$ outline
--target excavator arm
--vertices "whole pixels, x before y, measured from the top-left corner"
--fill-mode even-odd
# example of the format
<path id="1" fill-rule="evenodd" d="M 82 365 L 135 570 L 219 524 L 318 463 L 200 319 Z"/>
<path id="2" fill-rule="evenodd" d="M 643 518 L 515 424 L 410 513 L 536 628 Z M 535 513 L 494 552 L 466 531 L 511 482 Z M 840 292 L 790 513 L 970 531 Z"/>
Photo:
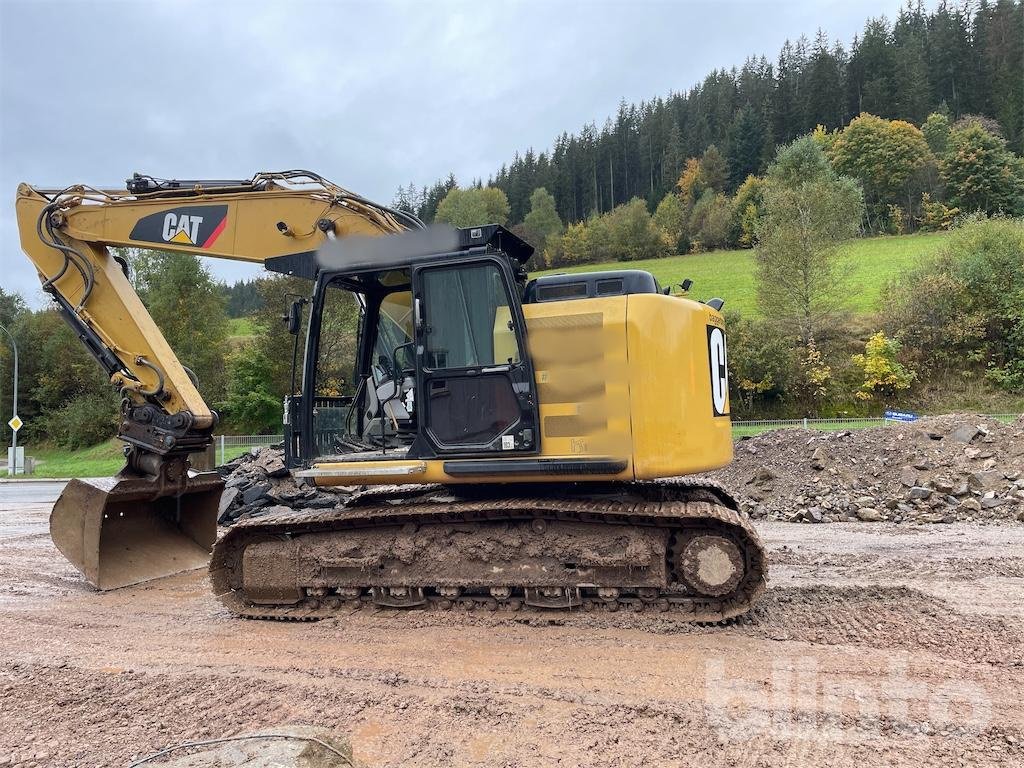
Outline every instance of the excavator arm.
<path id="1" fill-rule="evenodd" d="M 121 191 L 78 186 L 58 190 L 19 185 L 16 206 L 21 244 L 63 317 L 123 395 L 118 437 L 127 442 L 126 466 L 115 479 L 70 482 L 51 517 L 51 534 L 59 549 L 99 588 L 112 588 L 203 565 L 216 533 L 216 510 L 221 488 L 219 478 L 189 473 L 188 455 L 208 447 L 218 418 L 201 396 L 196 378 L 177 358 L 130 283 L 127 265 L 111 248 L 150 249 L 261 263 L 274 258 L 313 252 L 326 239 L 387 234 L 423 226 L 416 218 L 371 202 L 305 170 L 258 174 L 244 181 L 169 181 L 136 174 Z"/>

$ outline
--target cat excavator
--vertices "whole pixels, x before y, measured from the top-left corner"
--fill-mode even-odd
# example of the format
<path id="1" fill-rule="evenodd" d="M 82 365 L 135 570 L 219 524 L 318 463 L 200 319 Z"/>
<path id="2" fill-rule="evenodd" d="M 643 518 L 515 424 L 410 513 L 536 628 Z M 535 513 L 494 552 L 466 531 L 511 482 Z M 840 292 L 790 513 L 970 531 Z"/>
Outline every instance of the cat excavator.
<path id="1" fill-rule="evenodd" d="M 98 589 L 115 589 L 207 565 L 216 596 L 238 617 L 310 620 L 370 607 L 669 611 L 693 621 L 724 621 L 748 611 L 766 586 L 765 552 L 728 489 L 694 475 L 726 465 L 732 458 L 725 331 L 719 298 L 701 302 L 670 293 L 647 272 L 636 270 L 548 275 L 529 280 L 526 265 L 534 249 L 504 227 L 428 228 L 412 215 L 371 202 L 306 170 L 256 174 L 247 180 L 166 180 L 135 174 L 122 189 L 18 187 L 16 206 L 21 243 L 58 310 L 122 395 L 118 436 L 125 444 L 126 465 L 116 477 L 71 480 L 51 511 L 50 534 L 59 551 Z M 146 249 L 260 263 L 270 271 L 302 279 L 309 291 L 289 305 L 285 317 L 295 341 L 292 390 L 283 402 L 284 447 L 280 480 L 302 488 L 344 488 L 333 505 L 253 516 L 218 533 L 217 516 L 225 481 L 215 472 L 193 472 L 189 457 L 208 448 L 219 417 L 203 400 L 196 376 L 178 360 L 133 288 L 121 249 Z"/>

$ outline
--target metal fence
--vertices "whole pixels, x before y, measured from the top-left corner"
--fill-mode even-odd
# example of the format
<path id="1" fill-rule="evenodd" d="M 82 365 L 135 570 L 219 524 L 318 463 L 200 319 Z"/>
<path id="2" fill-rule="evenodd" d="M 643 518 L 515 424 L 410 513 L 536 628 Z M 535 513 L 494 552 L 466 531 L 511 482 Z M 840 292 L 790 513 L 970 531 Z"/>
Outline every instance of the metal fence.
<path id="1" fill-rule="evenodd" d="M 740 437 L 755 435 L 769 430 L 786 428 L 829 431 L 833 430 L 856 429 L 906 423 L 881 417 L 867 417 L 863 418 L 816 418 L 781 420 L 732 421 L 733 436 Z M 254 448 L 260 448 L 282 443 L 283 435 L 221 435 L 214 437 L 218 464 L 222 464 Z M 983 414 L 984 418 L 1004 422 L 1010 422 L 1019 418 L 1021 414 Z"/>
<path id="2" fill-rule="evenodd" d="M 214 438 L 218 465 L 223 464 L 254 448 L 260 448 L 282 443 L 284 438 L 280 435 L 219 435 Z"/>
<path id="3" fill-rule="evenodd" d="M 880 417 L 865 417 L 861 418 L 810 418 L 787 420 L 768 420 L 732 421 L 733 436 L 742 436 L 755 435 L 768 430 L 787 428 L 794 428 L 823 431 L 866 428 L 907 423 L 903 420 Z M 982 414 L 983 418 L 1006 423 L 1016 420 L 1021 414 Z"/>

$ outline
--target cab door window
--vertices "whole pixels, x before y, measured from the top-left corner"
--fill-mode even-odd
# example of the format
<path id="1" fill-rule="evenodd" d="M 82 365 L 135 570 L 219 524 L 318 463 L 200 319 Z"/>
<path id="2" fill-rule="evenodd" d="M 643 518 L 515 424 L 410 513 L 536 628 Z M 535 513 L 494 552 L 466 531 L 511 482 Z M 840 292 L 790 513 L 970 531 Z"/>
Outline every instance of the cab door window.
<path id="1" fill-rule="evenodd" d="M 462 268 L 429 270 L 424 274 L 423 283 L 424 302 L 429 309 L 429 326 L 426 338 L 426 367 L 433 369 L 456 369 L 514 364 L 519 362 L 520 354 L 514 331 L 509 301 L 500 272 L 494 264 L 481 264 Z"/>
<path id="2" fill-rule="evenodd" d="M 501 451 L 535 452 L 537 443 L 533 438 L 536 415 L 531 391 L 532 373 L 521 352 L 522 329 L 517 329 L 505 274 L 493 261 L 421 269 L 417 294 L 423 314 L 418 339 L 424 349 L 421 377 L 425 409 L 425 435 L 436 450 L 450 453 L 469 450 L 474 452 Z"/>

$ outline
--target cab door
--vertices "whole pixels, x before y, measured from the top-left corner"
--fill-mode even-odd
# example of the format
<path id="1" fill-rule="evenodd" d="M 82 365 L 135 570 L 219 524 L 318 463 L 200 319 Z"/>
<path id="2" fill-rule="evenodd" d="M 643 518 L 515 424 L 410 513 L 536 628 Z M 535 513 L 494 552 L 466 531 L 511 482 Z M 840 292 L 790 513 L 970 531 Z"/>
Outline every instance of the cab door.
<path id="1" fill-rule="evenodd" d="M 526 351 L 525 326 L 521 305 L 509 265 L 504 258 L 483 256 L 415 268 L 413 276 L 419 430 L 415 451 L 418 456 L 445 455 L 475 456 L 498 454 L 536 454 L 540 447 L 536 390 L 531 361 Z"/>

